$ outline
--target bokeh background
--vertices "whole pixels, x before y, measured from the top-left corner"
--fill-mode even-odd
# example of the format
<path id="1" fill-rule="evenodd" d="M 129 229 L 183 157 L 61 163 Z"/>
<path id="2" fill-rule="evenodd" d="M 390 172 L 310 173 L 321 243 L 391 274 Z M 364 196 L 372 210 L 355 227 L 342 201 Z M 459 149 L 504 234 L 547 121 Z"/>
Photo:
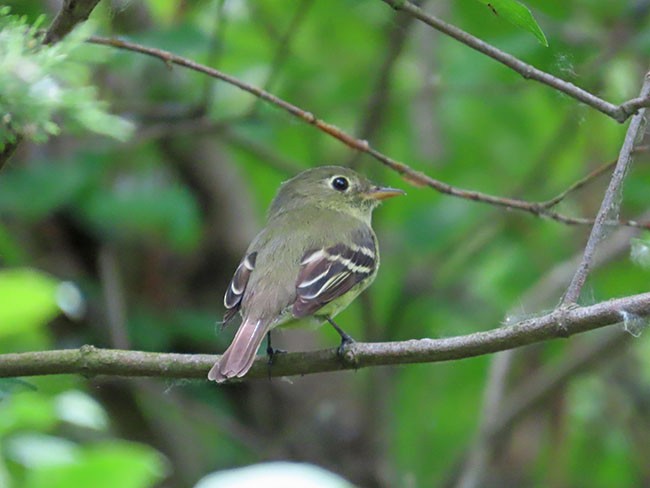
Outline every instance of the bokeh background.
<path id="1" fill-rule="evenodd" d="M 235 330 L 218 331 L 223 292 L 246 246 L 263 223 L 266 208 L 280 182 L 303 169 L 323 164 L 350 165 L 380 182 L 408 190 L 408 197 L 388 202 L 374 214 L 382 252 L 382 267 L 374 286 L 338 318 L 338 324 L 360 341 L 390 341 L 459 335 L 493 328 L 555 307 L 588 235 L 588 230 L 415 188 L 375 161 L 258 99 L 206 76 L 139 55 L 86 44 L 74 50 L 75 84 L 94 85 L 110 111 L 135 125 L 125 141 L 98 135 L 56 114 L 62 133 L 39 144 L 23 143 L 0 176 L 0 353 L 94 346 L 152 351 L 218 353 L 225 349 Z M 380 368 L 219 386 L 205 382 L 54 376 L 0 380 L 0 487 L 189 487 L 211 472 L 273 460 L 312 462 L 364 487 L 475 486 L 650 486 L 650 343 L 642 321 L 633 318 L 621 326 L 505 354 L 443 363 Z M 164 49 L 214 67 L 275 94 L 362 139 L 388 155 L 445 182 L 465 188 L 531 200 L 547 200 L 618 154 L 626 127 L 549 88 L 524 79 L 499 64 L 375 0 L 320 0 L 254 1 L 102 0 L 91 16 L 94 32 Z M 617 103 L 636 96 L 650 63 L 650 2 L 644 1 L 527 0 L 549 43 L 548 47 L 474 0 L 422 1 L 429 11 L 536 66 Z M 644 248 L 635 231 L 613 228 L 581 300 L 586 304 L 648 290 L 649 272 L 630 256 L 631 242 Z M 623 218 L 641 218 L 648 209 L 650 176 L 645 152 L 640 150 L 621 196 Z M 330 329 L 277 333 L 274 346 L 294 351 L 336 346 L 339 337 Z M 608 179 L 604 175 L 564 200 L 558 210 L 572 216 L 594 216 Z M 46 27 L 60 5 L 57 1 L 16 0 L 3 3 L 31 23 L 44 14 Z M 103 119 L 96 125 L 116 136 Z"/>

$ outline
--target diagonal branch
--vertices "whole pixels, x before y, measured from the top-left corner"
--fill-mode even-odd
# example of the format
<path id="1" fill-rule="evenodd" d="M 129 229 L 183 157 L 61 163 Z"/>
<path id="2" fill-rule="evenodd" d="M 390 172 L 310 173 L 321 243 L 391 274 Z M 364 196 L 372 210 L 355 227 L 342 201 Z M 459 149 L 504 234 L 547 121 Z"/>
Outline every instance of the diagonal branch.
<path id="1" fill-rule="evenodd" d="M 62 39 L 73 30 L 76 25 L 87 20 L 89 16 L 100 0 L 65 0 L 61 8 L 48 29 L 43 40 L 43 44 L 53 44 Z"/>
<path id="2" fill-rule="evenodd" d="M 414 20 L 413 16 L 401 15 L 390 21 L 387 27 L 386 46 L 386 53 L 379 69 L 371 96 L 368 100 L 365 108 L 362 112 L 364 115 L 355 134 L 363 140 L 373 139 L 382 126 L 386 117 L 386 110 L 390 100 L 393 71 L 408 39 Z M 361 152 L 353 153 L 346 165 L 354 168 L 358 162 Z"/>
<path id="3" fill-rule="evenodd" d="M 309 10 L 313 4 L 313 0 L 302 0 L 296 9 L 291 19 L 287 29 L 279 40 L 275 53 L 271 62 L 267 77 L 263 85 L 263 89 L 267 91 L 271 90 L 275 83 L 290 53 L 290 48 L 291 42 L 305 18 Z M 260 99 L 258 97 L 255 101 L 250 110 L 251 114 L 255 115 L 259 107 L 259 103 Z"/>
<path id="4" fill-rule="evenodd" d="M 599 303 L 594 305 L 564 310 L 488 331 L 444 339 L 425 339 L 378 343 L 354 343 L 347 347 L 342 361 L 337 354 L 337 349 L 282 354 L 275 357 L 273 367 L 269 370 L 266 357 L 258 357 L 246 379 L 309 374 L 374 366 L 447 361 L 473 357 L 576 334 L 618 323 L 628 316 L 646 317 L 650 315 L 650 292 Z M 210 367 L 220 357 L 211 355 L 173 354 L 133 351 L 98 349 L 92 346 L 84 346 L 79 349 L 5 354 L 0 356 L 0 377 L 26 376 L 60 374 L 107 375 L 129 377 L 145 376 L 171 378 L 205 378 Z"/>
<path id="5" fill-rule="evenodd" d="M 525 382 L 506 397 L 502 404 L 502 409 L 486 434 L 489 439 L 499 438 L 520 419 L 544 403 L 556 392 L 565 386 L 569 381 L 582 372 L 588 371 L 620 351 L 633 340 L 631 335 L 623 331 L 614 329 L 604 336 L 589 344 L 584 344 L 565 357 L 561 362 L 544 367 L 528 377 Z"/>
<path id="6" fill-rule="evenodd" d="M 593 219 L 567 216 L 544 207 L 541 203 L 497 196 L 456 187 L 435 179 L 402 163 L 391 158 L 370 146 L 367 141 L 358 139 L 346 133 L 337 127 L 318 118 L 313 114 L 262 89 L 244 82 L 228 74 L 167 51 L 117 39 L 92 36 L 87 42 L 145 54 L 160 59 L 169 65 L 179 65 L 221 80 L 276 106 L 284 110 L 293 116 L 335 138 L 352 148 L 367 154 L 399 174 L 413 185 L 429 187 L 440 193 L 456 197 L 529 213 L 541 217 L 546 218 L 569 225 L 593 225 Z M 650 224 L 633 221 L 614 221 L 607 224 L 643 228 L 650 228 Z"/>
<path id="7" fill-rule="evenodd" d="M 567 197 L 568 195 L 581 189 L 594 180 L 615 167 L 617 163 L 617 159 L 616 159 L 598 167 L 585 176 L 575 182 L 562 192 L 556 196 L 542 203 L 542 207 L 549 208 L 554 207 Z M 650 146 L 646 145 L 634 147 L 632 153 L 635 154 L 650 151 Z"/>
<path id="8" fill-rule="evenodd" d="M 632 158 L 632 153 L 636 139 L 643 124 L 645 109 L 642 109 L 633 117 L 627 130 L 623 144 L 621 148 L 616 166 L 597 215 L 584 251 L 583 257 L 563 298 L 562 303 L 564 305 L 576 303 L 588 275 L 596 248 L 603 235 L 605 226 L 611 215 L 617 215 L 620 203 L 618 197 L 622 189 L 622 185 Z M 645 77 L 639 98 L 647 98 L 650 93 L 650 71 Z"/>
<path id="9" fill-rule="evenodd" d="M 457 27 L 447 23 L 426 12 L 415 4 L 407 0 L 381 0 L 397 11 L 403 11 L 408 13 L 429 26 L 451 37 L 473 49 L 486 55 L 510 68 L 518 73 L 526 79 L 531 79 L 551 87 L 599 111 L 621 123 L 637 112 L 640 108 L 650 106 L 650 97 L 646 94 L 627 101 L 619 105 L 612 104 L 569 82 L 536 68 L 464 31 Z"/>
<path id="10" fill-rule="evenodd" d="M 515 352 L 525 357 L 525 351 L 513 349 L 496 354 L 493 358 L 489 373 L 481 416 L 476 437 L 466 452 L 459 456 L 464 466 L 454 486 L 466 488 L 484 485 L 484 478 L 495 458 L 504 450 L 505 434 L 535 406 L 539 406 L 537 400 L 550 397 L 577 374 L 591 369 L 601 361 L 610 358 L 612 354 L 621 350 L 620 345 L 631 341 L 631 335 L 622 332 L 616 328 L 612 328 L 593 342 L 583 336 L 573 342 L 561 362 L 547 365 L 529 375 L 513 389 L 509 382 L 509 374 L 514 365 Z M 582 255 L 578 252 L 576 256 L 556 265 L 521 296 L 518 304 L 512 313 L 520 313 L 525 310 L 538 310 L 555 300 L 558 292 L 566 288 Z M 599 248 L 594 260 L 594 266 L 601 266 L 618 258 L 628 250 L 630 238 L 634 235 L 632 230 L 620 228 Z"/>

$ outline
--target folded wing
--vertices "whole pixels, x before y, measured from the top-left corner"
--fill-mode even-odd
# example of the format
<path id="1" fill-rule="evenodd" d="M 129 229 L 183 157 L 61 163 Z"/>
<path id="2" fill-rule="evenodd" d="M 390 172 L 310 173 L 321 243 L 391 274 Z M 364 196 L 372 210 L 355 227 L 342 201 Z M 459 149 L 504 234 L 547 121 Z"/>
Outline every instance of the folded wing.
<path id="1" fill-rule="evenodd" d="M 227 290 L 224 297 L 224 305 L 226 310 L 224 316 L 224 324 L 233 318 L 240 309 L 242 299 L 247 286 L 251 273 L 255 266 L 257 253 L 253 252 L 245 256 L 236 270 Z"/>
<path id="2" fill-rule="evenodd" d="M 359 237 L 349 244 L 340 243 L 333 246 L 309 250 L 302 258 L 296 285 L 296 299 L 293 305 L 293 315 L 298 318 L 311 315 L 330 302 L 343 295 L 359 283 L 372 276 L 376 272 L 377 258 L 375 242 L 372 235 L 368 234 Z"/>

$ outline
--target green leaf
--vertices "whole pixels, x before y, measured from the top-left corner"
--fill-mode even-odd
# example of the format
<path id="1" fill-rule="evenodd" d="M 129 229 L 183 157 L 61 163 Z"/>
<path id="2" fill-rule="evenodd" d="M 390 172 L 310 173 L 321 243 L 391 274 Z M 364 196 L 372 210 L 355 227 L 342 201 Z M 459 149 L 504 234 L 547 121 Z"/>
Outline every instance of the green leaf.
<path id="1" fill-rule="evenodd" d="M 56 45 L 37 48 L 40 44 L 39 29 L 42 19 L 31 25 L 26 25 L 25 18 L 9 15 L 6 8 L 0 11 L 0 66 L 0 112 L 1 116 L 0 145 L 15 141 L 16 134 L 20 134 L 23 138 L 37 142 L 45 142 L 50 135 L 57 135 L 64 129 L 81 129 L 123 140 L 130 136 L 134 128 L 132 123 L 107 112 L 107 104 L 98 100 L 96 88 L 91 85 L 90 65 L 103 60 L 96 57 L 83 59 L 83 55 L 87 48 L 84 43 L 94 30 L 91 22 L 85 22 L 78 26 Z"/>
<path id="2" fill-rule="evenodd" d="M 40 431 L 48 431 L 53 428 L 58 422 L 53 401 L 46 395 L 37 391 L 21 391 L 17 388 L 28 388 L 27 386 L 18 386 L 18 383 L 13 383 L 11 396 L 3 400 L 0 404 L 0 438 L 7 438 L 10 433 L 17 432 Z M 4 379 L 4 386 L 8 385 Z M 29 385 L 23 381 L 23 385 Z M 35 388 L 32 384 L 29 388 Z M 16 382 L 21 380 L 12 379 Z"/>
<path id="3" fill-rule="evenodd" d="M 495 15 L 499 16 L 514 25 L 528 31 L 534 35 L 542 45 L 548 47 L 548 42 L 543 32 L 534 18 L 530 10 L 523 4 L 515 0 L 477 0 L 486 5 Z"/>
<path id="4" fill-rule="evenodd" d="M 166 467 L 164 459 L 158 452 L 144 445 L 124 442 L 109 442 L 85 448 L 78 448 L 77 455 L 68 462 L 62 462 L 57 464 L 41 465 L 30 471 L 24 486 L 30 488 L 61 488 L 75 486 L 91 486 L 97 488 L 143 488 L 156 486 L 157 482 L 164 478 L 166 473 Z"/>
<path id="5" fill-rule="evenodd" d="M 44 325 L 59 313 L 56 298 L 57 281 L 44 273 L 32 269 L 21 268 L 0 270 L 0 295 L 5 306 L 0 307 L 0 337 L 38 328 Z"/>

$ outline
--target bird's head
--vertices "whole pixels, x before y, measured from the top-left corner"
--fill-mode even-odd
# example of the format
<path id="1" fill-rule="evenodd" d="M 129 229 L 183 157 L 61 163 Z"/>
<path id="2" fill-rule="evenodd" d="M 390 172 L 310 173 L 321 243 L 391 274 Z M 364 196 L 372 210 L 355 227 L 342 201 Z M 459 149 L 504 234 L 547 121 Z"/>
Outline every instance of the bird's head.
<path id="1" fill-rule="evenodd" d="M 369 220 L 373 209 L 379 205 L 383 200 L 396 196 L 406 194 L 403 190 L 387 187 L 378 186 L 362 175 L 348 168 L 333 166 L 323 166 L 304 171 L 291 179 L 283 183 L 273 201 L 269 211 L 270 217 L 288 210 L 293 210 L 306 206 L 312 206 L 334 210 L 352 214 L 364 220 Z"/>

